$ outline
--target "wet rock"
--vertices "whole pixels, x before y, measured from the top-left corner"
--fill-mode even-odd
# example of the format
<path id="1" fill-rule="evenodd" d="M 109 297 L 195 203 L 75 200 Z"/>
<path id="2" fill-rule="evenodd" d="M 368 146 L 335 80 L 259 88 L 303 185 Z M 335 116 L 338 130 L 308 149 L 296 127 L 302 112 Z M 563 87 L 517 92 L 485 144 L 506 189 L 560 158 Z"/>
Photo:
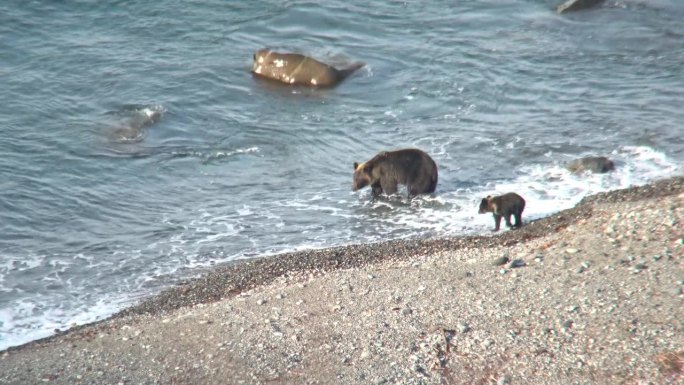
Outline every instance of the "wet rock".
<path id="1" fill-rule="evenodd" d="M 494 266 L 499 266 L 504 265 L 510 261 L 509 257 L 507 256 L 503 256 L 494 260 L 493 263 Z"/>
<path id="2" fill-rule="evenodd" d="M 562 13 L 581 10 L 590 8 L 600 4 L 605 0 L 569 0 L 559 5 L 556 9 L 557 13 L 561 14 Z"/>
<path id="3" fill-rule="evenodd" d="M 522 259 L 517 259 L 510 262 L 509 268 L 513 269 L 514 268 L 519 268 L 527 265 L 526 264 Z"/>
<path id="4" fill-rule="evenodd" d="M 615 168 L 614 162 L 605 157 L 600 156 L 596 157 L 586 157 L 574 160 L 568 163 L 566 167 L 570 172 L 578 174 L 588 171 L 594 173 L 606 173 L 614 170 Z"/>

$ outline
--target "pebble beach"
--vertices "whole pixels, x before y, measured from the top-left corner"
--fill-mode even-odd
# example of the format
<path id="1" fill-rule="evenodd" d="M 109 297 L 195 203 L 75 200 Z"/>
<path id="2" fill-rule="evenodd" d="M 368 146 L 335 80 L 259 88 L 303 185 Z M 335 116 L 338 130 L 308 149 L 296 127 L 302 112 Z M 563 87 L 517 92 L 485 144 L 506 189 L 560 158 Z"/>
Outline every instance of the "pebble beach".
<path id="1" fill-rule="evenodd" d="M 56 332 L 54 336 L 0 352 L 0 384 L 674 384 L 684 384 L 684 177 L 674 177 L 642 186 L 590 196 L 571 209 L 526 224 L 523 228 L 488 235 L 440 239 L 417 239 L 298 252 L 218 266 L 201 277 L 180 284 L 100 322 Z"/>

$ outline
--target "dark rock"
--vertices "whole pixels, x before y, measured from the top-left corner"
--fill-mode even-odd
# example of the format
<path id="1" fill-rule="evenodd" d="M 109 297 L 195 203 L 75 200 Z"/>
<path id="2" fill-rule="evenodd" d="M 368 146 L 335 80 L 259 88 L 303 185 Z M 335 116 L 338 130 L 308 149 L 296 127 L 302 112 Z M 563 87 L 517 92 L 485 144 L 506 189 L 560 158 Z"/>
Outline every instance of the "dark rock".
<path id="1" fill-rule="evenodd" d="M 576 11 L 590 8 L 600 4 L 605 0 L 569 0 L 558 6 L 556 10 L 559 14 L 572 11 Z"/>
<path id="2" fill-rule="evenodd" d="M 600 155 L 595 157 L 587 157 L 576 159 L 568 163 L 566 167 L 570 172 L 575 173 L 581 173 L 587 171 L 595 173 L 606 173 L 614 170 L 615 166 L 613 162 L 609 159 Z"/>
<path id="3" fill-rule="evenodd" d="M 500 266 L 505 264 L 509 262 L 509 258 L 507 256 L 503 256 L 499 258 L 498 258 L 493 261 L 493 265 L 496 266 Z"/>
<path id="4" fill-rule="evenodd" d="M 510 263 L 509 268 L 514 269 L 512 268 L 517 268 L 521 267 L 526 266 L 526 263 L 521 259 L 515 259 Z"/>

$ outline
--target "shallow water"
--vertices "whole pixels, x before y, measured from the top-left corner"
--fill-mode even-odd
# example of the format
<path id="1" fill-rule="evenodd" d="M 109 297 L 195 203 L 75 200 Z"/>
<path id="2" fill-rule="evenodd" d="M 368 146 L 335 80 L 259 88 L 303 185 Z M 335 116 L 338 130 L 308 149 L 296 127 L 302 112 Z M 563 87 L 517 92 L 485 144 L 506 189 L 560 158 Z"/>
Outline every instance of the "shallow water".
<path id="1" fill-rule="evenodd" d="M 642 183 L 680 173 L 684 154 L 682 135 L 684 88 L 684 3 L 677 1 L 609 1 L 595 10 L 559 16 L 553 12 L 553 1 L 512 0 L 443 2 L 326 1 L 320 2 L 243 1 L 90 3 L 2 2 L 0 11 L 0 233 L 0 349 L 51 334 L 54 329 L 98 319 L 216 263 L 290 250 L 411 237 L 458 235 L 488 232 L 493 223 L 490 215 L 477 215 L 477 202 L 486 194 L 516 191 L 527 199 L 525 219 L 537 218 L 571 206 L 588 194 Z M 368 160 L 378 151 L 410 146 L 425 149 L 440 165 L 437 193 L 408 202 L 400 197 L 370 201 L 369 190 L 351 193 L 352 162 Z M 249 74 L 253 51 L 263 47 L 301 52 L 335 64 L 363 60 L 367 65 L 333 90 L 288 89 L 257 82 Z M 567 161 L 588 154 L 610 155 L 619 170 L 609 175 L 572 176 L 562 168 Z M 134 140 L 119 140 L 111 134 L 146 109 L 164 111 L 160 121 L 140 131 Z"/>

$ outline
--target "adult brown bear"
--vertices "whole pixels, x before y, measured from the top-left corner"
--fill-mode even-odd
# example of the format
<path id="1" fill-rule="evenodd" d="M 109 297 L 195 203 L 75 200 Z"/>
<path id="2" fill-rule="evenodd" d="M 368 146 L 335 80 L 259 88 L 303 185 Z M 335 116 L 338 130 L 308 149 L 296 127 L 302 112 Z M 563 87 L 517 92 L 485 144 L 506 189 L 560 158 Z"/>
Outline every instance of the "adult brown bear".
<path id="1" fill-rule="evenodd" d="M 433 159 L 424 151 L 417 149 L 399 149 L 401 150 L 381 152 L 368 161 L 360 164 L 354 161 L 354 170 L 352 191 L 356 191 L 370 184 L 374 197 L 384 192 L 387 196 L 396 193 L 399 184 L 406 185 L 409 197 L 424 193 L 431 193 L 435 191 L 438 179 L 437 166 Z"/>

